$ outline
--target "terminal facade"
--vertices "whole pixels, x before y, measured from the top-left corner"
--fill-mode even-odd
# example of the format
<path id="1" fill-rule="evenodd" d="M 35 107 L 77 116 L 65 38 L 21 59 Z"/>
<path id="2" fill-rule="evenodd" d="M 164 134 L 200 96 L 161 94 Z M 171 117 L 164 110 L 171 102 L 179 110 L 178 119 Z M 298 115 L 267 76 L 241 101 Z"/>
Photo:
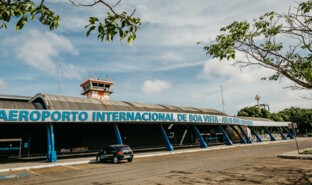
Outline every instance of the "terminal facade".
<path id="1" fill-rule="evenodd" d="M 219 142 L 232 146 L 234 136 L 238 137 L 238 142 L 243 143 L 261 142 L 265 139 L 258 134 L 263 131 L 272 142 L 278 139 L 294 138 L 287 128 L 289 123 L 285 122 L 274 122 L 266 119 L 246 118 L 229 116 L 220 111 L 211 109 L 154 104 L 147 104 L 124 101 L 110 101 L 109 98 L 112 93 L 111 87 L 114 83 L 106 80 L 88 79 L 81 84 L 83 97 L 77 97 L 43 94 L 38 94 L 33 97 L 0 95 L 0 155 L 14 155 L 21 157 L 47 156 L 48 162 L 55 162 L 60 155 L 86 153 L 98 151 L 108 144 L 127 144 L 135 150 L 161 148 L 172 151 L 176 148 L 194 146 L 204 148 L 208 147 L 210 143 Z M 234 133 L 231 138 L 228 133 Z M 273 133 L 277 133 L 279 137 L 277 138 Z"/>

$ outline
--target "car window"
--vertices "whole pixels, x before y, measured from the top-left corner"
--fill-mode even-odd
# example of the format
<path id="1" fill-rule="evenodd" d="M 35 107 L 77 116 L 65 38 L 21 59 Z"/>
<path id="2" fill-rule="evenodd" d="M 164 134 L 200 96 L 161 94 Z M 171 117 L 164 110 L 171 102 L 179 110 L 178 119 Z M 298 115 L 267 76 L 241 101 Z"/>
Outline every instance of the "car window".
<path id="1" fill-rule="evenodd" d="M 110 148 L 111 153 L 113 153 L 117 152 L 117 148 L 113 147 Z"/>
<path id="2" fill-rule="evenodd" d="M 109 153 L 110 150 L 109 147 L 107 147 L 103 149 L 103 153 Z"/>
<path id="3" fill-rule="evenodd" d="M 123 149 L 121 150 L 131 150 L 131 148 L 127 146 L 125 146 L 121 148 Z"/>

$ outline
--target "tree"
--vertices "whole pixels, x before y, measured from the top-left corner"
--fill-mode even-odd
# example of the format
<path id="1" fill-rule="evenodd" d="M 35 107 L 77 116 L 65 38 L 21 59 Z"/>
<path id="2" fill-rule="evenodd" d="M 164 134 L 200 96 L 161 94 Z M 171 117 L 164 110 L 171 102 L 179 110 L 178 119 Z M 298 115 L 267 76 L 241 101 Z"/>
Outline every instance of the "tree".
<path id="1" fill-rule="evenodd" d="M 220 30 L 223 34 L 218 35 L 215 40 L 203 45 L 207 55 L 210 55 L 214 58 L 229 60 L 234 59 L 236 64 L 241 67 L 251 66 L 256 65 L 261 66 L 275 70 L 275 74 L 269 77 L 264 77 L 261 79 L 277 80 L 283 77 L 285 77 L 296 83 L 290 88 L 297 89 L 312 89 L 312 14 L 311 16 L 312 1 L 298 3 L 298 6 L 283 14 L 272 12 L 267 13 L 250 23 L 243 21 L 242 22 L 236 21 Z M 238 51 L 245 54 L 246 56 L 245 60 L 235 60 Z"/>
<path id="2" fill-rule="evenodd" d="M 254 106 L 252 107 L 245 107 L 238 111 L 237 116 L 250 117 L 254 117 L 265 118 L 270 119 L 274 121 L 286 122 L 290 122 L 297 123 L 299 131 L 299 133 L 304 134 L 307 132 L 312 132 L 312 109 L 304 109 L 293 107 L 286 109 L 283 110 L 277 113 L 271 113 L 265 109 L 261 109 L 258 107 Z"/>
<path id="3" fill-rule="evenodd" d="M 238 111 L 237 116 L 250 117 L 257 117 L 266 118 L 270 118 L 270 112 L 265 109 L 260 109 L 259 107 L 253 106 L 251 107 L 246 107 Z"/>
<path id="4" fill-rule="evenodd" d="M 284 120 L 282 116 L 280 114 L 276 113 L 271 113 L 270 118 L 271 119 L 278 122 L 283 122 Z"/>
<path id="5" fill-rule="evenodd" d="M 299 133 L 304 134 L 307 132 L 311 132 L 312 130 L 312 109 L 302 109 L 294 107 L 292 107 L 288 109 L 284 109 L 283 111 L 278 112 L 278 114 L 282 117 L 284 121 L 289 121 L 295 123 L 297 123 L 299 131 Z"/>
<path id="6" fill-rule="evenodd" d="M 89 36 L 92 31 L 97 30 L 97 36 L 99 40 L 103 42 L 105 40 L 109 42 L 113 40 L 115 35 L 119 35 L 121 42 L 126 38 L 130 46 L 136 38 L 136 32 L 139 28 L 141 24 L 140 18 L 134 17 L 133 16 L 135 9 L 129 16 L 126 12 L 118 13 L 113 8 L 118 5 L 121 0 L 118 1 L 116 5 L 111 5 L 106 2 L 106 0 L 96 0 L 91 4 L 81 4 L 77 3 L 73 0 L 69 0 L 75 7 L 85 6 L 89 7 L 102 5 L 109 9 L 105 18 L 101 21 L 96 17 L 89 17 L 89 24 L 84 27 L 88 29 L 85 36 Z M 48 8 L 45 4 L 45 0 L 41 0 L 40 4 L 36 4 L 34 0 L 0 0 L 0 29 L 7 28 L 7 25 L 14 17 L 19 19 L 16 24 L 16 30 L 22 29 L 26 24 L 29 19 L 34 20 L 37 18 L 43 25 L 48 26 L 50 30 L 58 29 L 60 22 L 60 16 Z"/>

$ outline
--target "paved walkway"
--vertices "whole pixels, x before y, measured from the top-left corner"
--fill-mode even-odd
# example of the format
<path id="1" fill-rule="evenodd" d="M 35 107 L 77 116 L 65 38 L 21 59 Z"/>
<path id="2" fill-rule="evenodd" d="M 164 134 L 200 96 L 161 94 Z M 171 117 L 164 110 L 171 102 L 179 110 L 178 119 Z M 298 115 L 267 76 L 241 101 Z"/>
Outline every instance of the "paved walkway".
<path id="1" fill-rule="evenodd" d="M 58 159 L 57 162 L 51 163 L 44 160 L 40 161 L 15 162 L 10 163 L 6 163 L 0 164 L 0 172 L 16 171 L 20 170 L 24 170 L 44 168 L 59 166 L 66 166 L 80 164 L 95 163 L 95 156 L 93 157 L 82 157 L 76 158 Z M 235 144 L 231 146 L 222 145 L 216 146 L 210 146 L 207 148 L 197 148 L 179 149 L 171 152 L 167 151 L 161 151 L 149 152 L 139 153 L 135 154 L 135 158 L 140 158 L 156 156 L 172 155 L 177 154 L 196 152 L 200 152 L 212 150 L 218 150 L 230 148 L 246 147 L 250 146 L 259 145 L 273 144 L 275 143 L 290 142 L 290 140 L 285 141 L 281 140 L 279 141 L 273 141 L 275 142 L 268 141 L 260 143 L 244 144 Z M 288 156 L 296 156 L 295 152 L 294 154 L 289 152 Z M 308 156 L 312 158 L 312 154 Z M 306 156 L 307 156 L 307 154 L 303 154 Z M 299 156 L 304 155 L 302 154 Z"/>
<path id="2" fill-rule="evenodd" d="M 306 148 L 308 149 L 301 150 L 299 151 L 299 155 L 297 150 L 295 151 L 288 152 L 281 154 L 280 154 L 277 156 L 281 158 L 292 159 L 297 159 L 308 160 L 312 160 L 312 153 L 308 154 L 303 154 L 304 152 L 304 150 L 307 150 L 312 151 L 312 148 Z"/>

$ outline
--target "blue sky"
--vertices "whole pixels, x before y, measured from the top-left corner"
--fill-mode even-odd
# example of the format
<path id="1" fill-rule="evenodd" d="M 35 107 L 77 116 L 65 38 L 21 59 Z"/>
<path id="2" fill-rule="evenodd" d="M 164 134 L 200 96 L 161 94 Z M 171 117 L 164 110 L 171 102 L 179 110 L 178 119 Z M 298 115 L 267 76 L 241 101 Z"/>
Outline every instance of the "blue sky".
<path id="1" fill-rule="evenodd" d="M 143 24 L 137 34 L 137 39 L 131 47 L 125 42 L 121 44 L 118 39 L 111 43 L 101 43 L 93 33 L 89 38 L 85 37 L 86 30 L 83 29 L 89 16 L 100 16 L 105 14 L 106 8 L 101 6 L 89 8 L 77 8 L 63 0 L 49 2 L 52 9 L 61 15 L 61 24 L 59 30 L 51 31 L 36 22 L 30 22 L 20 31 L 15 31 L 15 20 L 9 24 L 9 28 L 0 30 L 0 60 L 1 64 L 0 73 L 0 94 L 33 96 L 38 93 L 58 94 L 72 96 L 80 96 L 80 83 L 90 76 L 96 75 L 103 79 L 107 74 L 110 80 L 115 82 L 111 99 L 129 101 L 210 108 L 222 110 L 220 87 L 222 83 L 225 103 L 225 111 L 229 114 L 236 114 L 239 109 L 256 104 L 254 96 L 260 92 L 261 98 L 260 103 L 268 103 L 272 111 L 276 112 L 292 106 L 311 108 L 311 101 L 300 98 L 302 96 L 312 94 L 307 91 L 293 91 L 283 88 L 294 84 L 286 79 L 277 82 L 261 81 L 260 78 L 272 74 L 270 70 L 262 68 L 247 68 L 241 69 L 232 67 L 226 62 L 220 62 L 206 55 L 201 46 L 197 45 L 197 41 L 207 41 L 212 39 L 218 34 L 220 28 L 229 24 L 236 20 L 251 20 L 269 11 L 286 12 L 290 5 L 295 5 L 295 1 L 285 0 L 268 0 L 258 1 L 238 0 L 234 1 L 230 0 L 213 1 L 201 0 L 191 1 L 187 0 L 171 1 L 162 0 L 148 1 L 140 0 L 122 1 L 116 11 L 131 11 L 136 8 L 135 15 L 140 17 Z M 59 67 L 62 63 L 60 92 L 58 92 Z M 238 57 L 245 57 L 239 53 Z"/>

